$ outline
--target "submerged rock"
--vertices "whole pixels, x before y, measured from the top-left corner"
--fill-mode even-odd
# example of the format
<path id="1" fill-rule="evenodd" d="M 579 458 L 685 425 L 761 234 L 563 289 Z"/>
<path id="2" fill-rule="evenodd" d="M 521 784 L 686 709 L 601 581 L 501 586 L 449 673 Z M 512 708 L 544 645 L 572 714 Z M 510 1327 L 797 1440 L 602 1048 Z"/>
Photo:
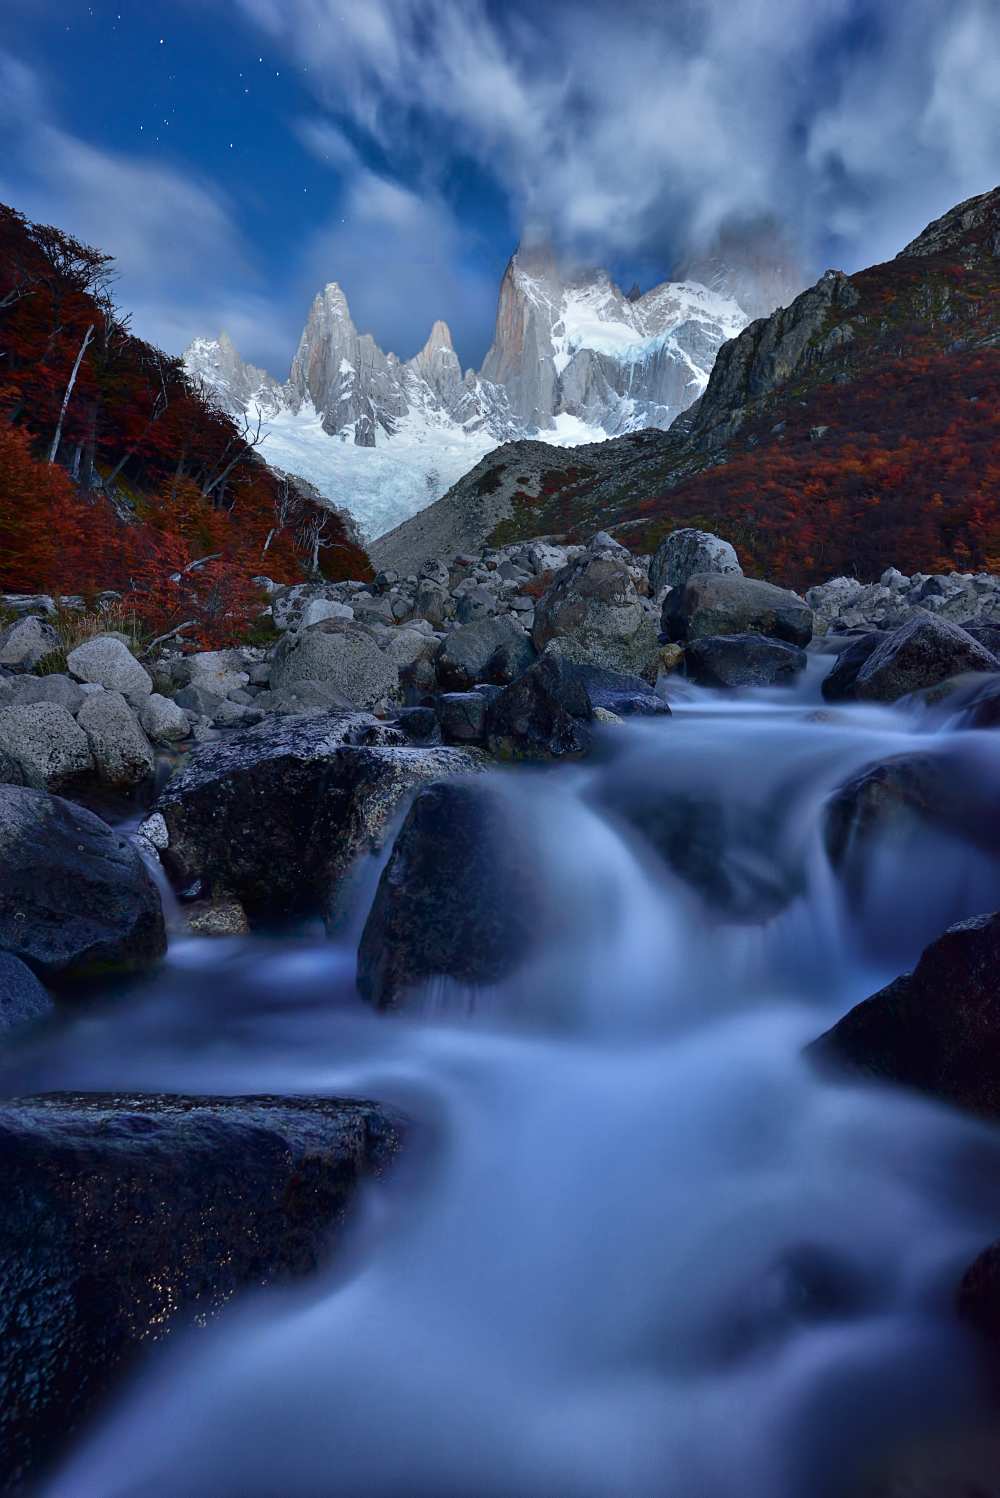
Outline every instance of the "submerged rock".
<path id="1" fill-rule="evenodd" d="M 396 1008 L 408 991 L 438 976 L 476 987 L 496 983 L 516 966 L 530 948 L 542 895 L 537 888 L 537 862 L 525 850 L 517 829 L 511 826 L 508 804 L 487 782 L 435 784 L 418 792 L 395 842 L 364 929 L 358 953 L 358 985 L 363 996 L 378 1008 Z"/>
<path id="2" fill-rule="evenodd" d="M 49 983 L 58 984 L 143 967 L 164 954 L 166 941 L 159 893 L 135 846 L 93 814 L 62 799 L 27 788 L 0 786 L 0 947 L 20 957 Z"/>
<path id="3" fill-rule="evenodd" d="M 145 1347 L 181 1326 L 200 1326 L 220 1312 L 237 1292 L 309 1274 L 328 1254 L 330 1236 L 364 1177 L 385 1167 L 398 1144 L 398 1130 L 373 1103 L 316 1098 L 56 1094 L 7 1100 L 0 1104 L 0 1165 L 5 1186 L 0 1198 L 0 1338 L 0 1468 L 14 1491 L 34 1482 Z"/>
<path id="4" fill-rule="evenodd" d="M 236 896 L 253 924 L 326 909 L 333 891 L 358 854 L 378 848 L 388 822 L 405 793 L 424 781 L 478 770 L 481 762 L 472 750 L 408 745 L 404 735 L 365 713 L 342 712 L 272 719 L 223 741 L 201 746 L 167 783 L 153 810 L 164 822 L 159 848 L 165 868 L 181 888 L 200 882 L 209 891 Z M 364 739 L 389 737 L 393 742 L 370 745 Z"/>
<path id="5" fill-rule="evenodd" d="M 797 594 L 762 581 L 728 574 L 703 573 L 692 575 L 685 584 L 668 594 L 663 606 L 662 630 L 673 641 L 691 641 L 705 636 L 759 634 L 801 646 L 808 645 L 813 633 L 813 612 Z"/>

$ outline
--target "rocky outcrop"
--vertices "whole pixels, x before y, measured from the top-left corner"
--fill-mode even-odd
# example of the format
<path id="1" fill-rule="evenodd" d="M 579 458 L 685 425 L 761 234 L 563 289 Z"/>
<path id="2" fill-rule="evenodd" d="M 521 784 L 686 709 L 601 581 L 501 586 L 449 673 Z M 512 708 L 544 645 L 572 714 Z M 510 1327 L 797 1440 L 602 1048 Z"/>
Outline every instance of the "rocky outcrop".
<path id="1" fill-rule="evenodd" d="M 671 640 L 692 641 L 706 636 L 758 634 L 800 646 L 808 645 L 813 633 L 813 612 L 798 595 L 766 582 L 735 575 L 710 573 L 693 575 L 684 585 L 668 594 L 663 606 L 662 628 Z"/>
<path id="2" fill-rule="evenodd" d="M 700 685 L 721 688 L 781 685 L 790 685 L 805 668 L 807 659 L 805 651 L 796 646 L 758 634 L 748 633 L 720 636 L 702 636 L 688 642 L 684 652 L 684 667 L 686 675 Z"/>
<path id="3" fill-rule="evenodd" d="M 399 1128 L 372 1103 L 320 1098 L 54 1094 L 5 1100 L 0 1106 L 0 1162 L 4 1183 L 0 1210 L 0 1388 L 0 1468 L 5 1492 L 32 1491 L 70 1439 L 146 1347 L 181 1327 L 204 1326 L 240 1291 L 289 1281 L 314 1270 L 329 1254 L 330 1240 L 364 1178 L 387 1167 L 399 1142 Z"/>
<path id="4" fill-rule="evenodd" d="M 412 747 L 401 732 L 388 729 L 368 714 L 344 712 L 275 719 L 194 751 L 185 765 L 167 783 L 152 812 L 153 840 L 173 881 L 192 893 L 236 896 L 255 925 L 300 913 L 326 910 L 339 882 L 360 853 L 378 848 L 393 813 L 406 793 L 423 782 L 478 770 L 476 757 L 461 748 Z"/>
<path id="5" fill-rule="evenodd" d="M 543 896 L 534 859 L 521 829 L 512 822 L 511 809 L 494 785 L 473 782 L 437 784 L 418 791 L 384 870 L 363 932 L 358 955 L 358 984 L 363 997 L 381 1009 L 399 1007 L 413 991 L 435 979 L 446 978 L 470 990 L 497 983 L 529 953 Z"/>
<path id="6" fill-rule="evenodd" d="M 4 870 L 0 886 L 0 948 L 20 957 L 48 983 L 62 985 L 141 968 L 161 957 L 166 945 L 160 895 L 135 846 L 93 814 L 62 799 L 26 788 L 0 786 L 0 864 Z"/>

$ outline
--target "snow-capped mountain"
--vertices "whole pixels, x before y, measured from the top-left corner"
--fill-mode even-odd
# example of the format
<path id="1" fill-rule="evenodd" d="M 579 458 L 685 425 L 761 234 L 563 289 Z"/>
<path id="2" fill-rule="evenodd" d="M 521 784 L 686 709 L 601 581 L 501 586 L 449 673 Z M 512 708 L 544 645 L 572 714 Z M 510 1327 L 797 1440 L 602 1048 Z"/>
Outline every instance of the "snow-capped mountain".
<path id="1" fill-rule="evenodd" d="M 241 359 L 228 337 L 195 340 L 185 354 L 186 367 L 228 410 L 262 420 L 262 455 L 277 467 L 300 474 L 333 502 L 349 510 L 371 539 L 433 502 L 498 443 L 530 435 L 566 446 L 653 426 L 665 428 L 703 392 L 720 346 L 742 330 L 750 316 L 735 296 L 693 280 L 664 282 L 644 294 L 625 295 L 603 271 L 565 272 L 550 249 L 538 248 L 514 254 L 501 284 L 494 340 L 480 372 L 462 370 L 446 323 L 437 320 L 421 352 L 403 362 L 355 327 L 343 289 L 331 282 L 315 297 L 285 385 Z"/>

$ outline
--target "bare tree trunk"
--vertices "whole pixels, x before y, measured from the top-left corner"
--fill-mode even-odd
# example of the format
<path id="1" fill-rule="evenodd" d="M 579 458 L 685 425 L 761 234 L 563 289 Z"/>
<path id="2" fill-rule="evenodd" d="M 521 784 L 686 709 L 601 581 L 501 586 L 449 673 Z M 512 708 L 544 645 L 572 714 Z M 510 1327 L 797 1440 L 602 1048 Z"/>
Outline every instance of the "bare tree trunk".
<path id="1" fill-rule="evenodd" d="M 75 483 L 79 480 L 80 467 L 82 452 L 82 443 L 78 442 L 75 449 L 73 461 L 71 469 L 71 476 Z"/>
<path id="2" fill-rule="evenodd" d="M 82 342 L 74 363 L 62 402 L 59 418 L 47 461 L 54 464 L 61 440 L 62 430 L 65 415 L 85 352 L 93 338 L 94 332 L 94 323 L 88 327 Z"/>

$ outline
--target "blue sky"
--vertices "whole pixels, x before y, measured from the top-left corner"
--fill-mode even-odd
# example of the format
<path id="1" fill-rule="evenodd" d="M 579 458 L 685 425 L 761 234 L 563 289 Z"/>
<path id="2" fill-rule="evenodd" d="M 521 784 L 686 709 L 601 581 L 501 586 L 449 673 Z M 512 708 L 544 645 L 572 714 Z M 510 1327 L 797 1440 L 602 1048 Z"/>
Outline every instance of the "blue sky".
<path id="1" fill-rule="evenodd" d="M 692 0 L 550 0 L 546 6 L 505 0 L 123 0 L 5 0 L 0 50 L 0 197 L 34 217 L 56 222 L 116 253 L 121 267 L 119 298 L 140 333 L 173 350 L 224 325 L 245 355 L 284 375 L 312 294 L 328 279 L 342 282 L 358 324 L 404 357 L 417 350 L 436 316 L 450 321 L 463 362 L 478 364 L 489 340 L 499 276 L 521 233 L 545 233 L 574 253 L 646 285 L 668 273 L 676 257 L 732 220 L 770 214 L 788 227 L 812 270 L 884 258 L 951 203 L 1000 181 L 1000 5 L 987 0 Z"/>

